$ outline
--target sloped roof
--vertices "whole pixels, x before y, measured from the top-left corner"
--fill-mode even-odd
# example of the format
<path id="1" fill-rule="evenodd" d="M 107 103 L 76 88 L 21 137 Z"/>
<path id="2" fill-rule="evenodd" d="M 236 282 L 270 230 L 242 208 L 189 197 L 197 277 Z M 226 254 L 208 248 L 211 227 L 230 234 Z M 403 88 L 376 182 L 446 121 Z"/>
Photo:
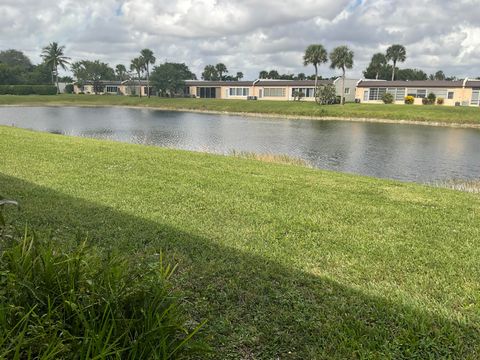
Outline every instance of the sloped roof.
<path id="1" fill-rule="evenodd" d="M 374 80 L 370 80 L 366 81 L 360 81 L 357 87 L 399 87 L 414 88 L 418 87 L 423 88 L 459 88 L 463 87 L 464 80 L 453 81 L 445 80 L 431 80 L 409 81 L 396 81 Z"/>
<path id="2" fill-rule="evenodd" d="M 248 87 L 253 85 L 253 81 L 216 81 L 194 80 L 186 80 L 185 83 L 189 86 L 207 86 L 211 87 L 228 86 L 246 86 Z"/>
<path id="3" fill-rule="evenodd" d="M 480 88 L 480 80 L 468 80 L 466 84 L 466 87 L 471 87 L 478 88 L 476 87 Z"/>
<path id="4" fill-rule="evenodd" d="M 254 85 L 259 86 L 273 86 L 271 87 L 280 86 L 285 86 L 306 87 L 312 87 L 316 84 L 314 80 L 277 80 L 261 79 Z M 332 84 L 335 82 L 332 80 L 318 80 L 318 85 L 325 85 Z"/>

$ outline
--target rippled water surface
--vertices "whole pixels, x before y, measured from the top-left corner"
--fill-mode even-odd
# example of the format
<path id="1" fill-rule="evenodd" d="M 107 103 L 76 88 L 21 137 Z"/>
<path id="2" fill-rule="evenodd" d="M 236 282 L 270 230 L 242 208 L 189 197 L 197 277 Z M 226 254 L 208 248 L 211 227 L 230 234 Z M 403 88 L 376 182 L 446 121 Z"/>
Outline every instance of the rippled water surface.
<path id="1" fill-rule="evenodd" d="M 337 121 L 291 120 L 268 118 L 258 118 L 123 108 L 29 107 L 0 107 L 0 124 L 63 134 L 200 151 L 227 154 L 234 150 L 262 153 L 286 154 L 303 159 L 320 168 L 379 177 L 421 182 L 450 179 L 480 179 L 480 129 L 443 128 L 439 127 Z"/>

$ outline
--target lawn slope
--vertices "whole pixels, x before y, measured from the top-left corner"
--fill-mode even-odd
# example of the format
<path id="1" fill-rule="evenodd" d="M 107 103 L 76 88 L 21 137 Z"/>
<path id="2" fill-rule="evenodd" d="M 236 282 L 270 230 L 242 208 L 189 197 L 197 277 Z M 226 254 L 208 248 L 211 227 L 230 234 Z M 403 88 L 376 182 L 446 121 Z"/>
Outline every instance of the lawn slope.
<path id="1" fill-rule="evenodd" d="M 34 105 L 39 106 L 48 105 L 107 106 L 111 105 L 120 106 L 150 107 L 171 110 L 205 111 L 273 115 L 294 117 L 333 118 L 369 120 L 370 119 L 398 121 L 405 121 L 439 125 L 458 124 L 480 126 L 480 108 L 466 107 L 389 105 L 379 104 L 348 104 L 344 106 L 337 105 L 331 106 L 319 106 L 312 102 L 274 101 L 258 101 L 207 99 L 192 99 L 178 98 L 170 99 L 154 97 L 150 99 L 124 96 L 67 95 L 49 96 L 18 96 L 2 95 L 0 99 L 0 105 Z"/>
<path id="2" fill-rule="evenodd" d="M 18 200 L 22 210 L 9 212 L 9 218 L 17 217 L 20 226 L 26 221 L 38 231 L 50 231 L 59 242 L 79 234 L 107 250 L 115 248 L 134 257 L 148 249 L 162 251 L 180 266 L 174 285 L 185 294 L 184 304 L 195 321 L 209 320 L 202 334 L 214 348 L 213 358 L 223 359 L 412 358 L 480 358 L 480 219 L 480 199 L 478 195 L 287 165 L 269 164 L 252 160 L 39 133 L 0 126 L 0 195 Z"/>

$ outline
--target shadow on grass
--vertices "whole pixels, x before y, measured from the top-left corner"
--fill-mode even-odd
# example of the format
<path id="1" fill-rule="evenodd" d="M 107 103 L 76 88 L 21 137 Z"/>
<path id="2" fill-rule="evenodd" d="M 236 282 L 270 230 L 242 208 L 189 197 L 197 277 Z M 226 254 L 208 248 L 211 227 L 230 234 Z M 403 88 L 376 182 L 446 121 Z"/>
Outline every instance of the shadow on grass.
<path id="1" fill-rule="evenodd" d="M 184 292 L 186 309 L 194 320 L 209 319 L 203 334 L 215 350 L 213 357 L 221 359 L 243 359 L 392 358 L 396 359 L 407 358 L 480 358 L 480 335 L 478 326 L 448 320 L 422 311 L 386 301 L 379 297 L 374 297 L 327 279 L 289 268 L 269 260 L 220 245 L 212 241 L 178 229 L 130 215 L 15 178 L 0 174 L 0 194 L 18 200 L 22 206 L 19 214 L 19 225 L 26 221 L 37 231 L 51 231 L 58 241 L 74 237 L 78 234 L 88 234 L 89 240 L 104 248 L 114 247 L 133 256 L 140 251 L 163 250 L 168 257 L 179 263 L 180 271 L 174 279 L 176 286 Z"/>

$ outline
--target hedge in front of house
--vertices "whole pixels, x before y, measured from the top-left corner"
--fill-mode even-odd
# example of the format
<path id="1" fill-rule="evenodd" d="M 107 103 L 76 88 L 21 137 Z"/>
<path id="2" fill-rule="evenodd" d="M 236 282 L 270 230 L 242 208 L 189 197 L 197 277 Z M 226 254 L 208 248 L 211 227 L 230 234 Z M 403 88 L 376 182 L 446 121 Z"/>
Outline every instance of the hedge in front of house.
<path id="1" fill-rule="evenodd" d="M 0 95 L 57 95 L 57 88 L 53 85 L 0 85 Z"/>

